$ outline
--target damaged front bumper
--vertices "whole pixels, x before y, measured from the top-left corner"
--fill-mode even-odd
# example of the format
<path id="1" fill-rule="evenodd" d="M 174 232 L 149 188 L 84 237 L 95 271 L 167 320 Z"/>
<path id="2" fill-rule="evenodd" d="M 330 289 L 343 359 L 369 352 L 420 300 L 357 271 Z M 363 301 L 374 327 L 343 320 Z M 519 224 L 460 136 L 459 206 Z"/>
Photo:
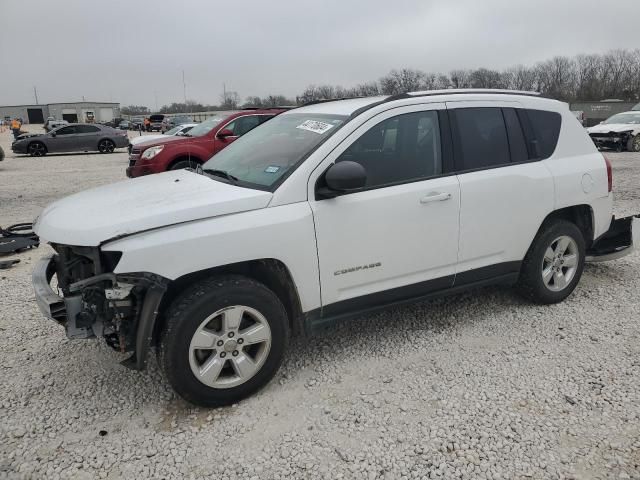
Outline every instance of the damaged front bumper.
<path id="1" fill-rule="evenodd" d="M 637 215 L 618 219 L 613 217 L 608 231 L 596 240 L 591 247 L 587 251 L 586 262 L 601 262 L 615 260 L 628 255 L 634 251 L 634 232 L 640 235 L 640 215 Z"/>
<path id="2" fill-rule="evenodd" d="M 621 151 L 627 147 L 629 140 L 633 137 L 633 133 L 629 130 L 624 132 L 593 133 L 589 134 L 592 140 L 598 149 L 611 149 Z"/>
<path id="3" fill-rule="evenodd" d="M 61 295 L 52 288 L 51 283 L 57 269 L 57 255 L 44 256 L 37 264 L 32 275 L 36 301 L 43 315 L 64 326 L 68 339 L 83 339 L 103 336 L 111 340 L 110 345 L 123 352 L 133 352 L 122 364 L 138 370 L 144 369 L 148 352 L 150 348 L 159 306 L 169 282 L 162 277 L 147 273 L 116 275 L 112 273 L 104 273 L 81 280 L 68 286 L 65 294 Z"/>

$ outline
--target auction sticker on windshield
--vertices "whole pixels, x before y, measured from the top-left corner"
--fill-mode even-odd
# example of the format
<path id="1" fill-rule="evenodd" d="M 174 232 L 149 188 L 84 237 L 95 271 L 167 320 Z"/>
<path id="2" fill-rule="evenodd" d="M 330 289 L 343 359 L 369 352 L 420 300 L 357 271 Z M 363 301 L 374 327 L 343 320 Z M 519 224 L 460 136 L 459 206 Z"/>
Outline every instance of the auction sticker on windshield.
<path id="1" fill-rule="evenodd" d="M 333 127 L 333 125 L 323 122 L 312 120 L 307 120 L 295 128 L 301 129 L 313 132 L 319 134 L 323 134 Z"/>

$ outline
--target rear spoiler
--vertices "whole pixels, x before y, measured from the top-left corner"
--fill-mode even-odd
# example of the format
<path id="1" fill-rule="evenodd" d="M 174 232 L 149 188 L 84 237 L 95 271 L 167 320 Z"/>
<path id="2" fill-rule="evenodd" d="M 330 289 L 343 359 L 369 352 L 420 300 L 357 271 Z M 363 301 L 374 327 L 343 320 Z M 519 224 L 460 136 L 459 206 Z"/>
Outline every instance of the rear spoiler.
<path id="1" fill-rule="evenodd" d="M 586 261 L 591 262 L 600 262 L 613 260 L 621 258 L 631 253 L 634 249 L 634 231 L 636 232 L 636 236 L 640 237 L 640 215 L 636 215 L 617 219 L 613 217 L 608 231 L 596 240 L 586 253 Z"/>

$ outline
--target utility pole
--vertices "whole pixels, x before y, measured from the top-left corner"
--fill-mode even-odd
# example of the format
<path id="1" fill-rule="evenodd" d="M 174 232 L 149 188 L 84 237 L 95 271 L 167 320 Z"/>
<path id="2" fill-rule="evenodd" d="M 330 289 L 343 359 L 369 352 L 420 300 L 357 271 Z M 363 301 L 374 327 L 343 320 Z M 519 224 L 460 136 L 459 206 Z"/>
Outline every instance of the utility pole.
<path id="1" fill-rule="evenodd" d="M 185 106 L 186 107 L 187 100 L 186 91 L 185 73 L 183 69 L 182 71 L 183 87 L 184 100 Z"/>
<path id="2" fill-rule="evenodd" d="M 223 103 L 227 104 L 226 103 L 227 101 L 226 90 L 226 83 L 223 83 Z"/>
<path id="3" fill-rule="evenodd" d="M 33 88 L 34 92 L 36 106 L 37 105 L 39 104 L 38 99 L 37 90 L 35 85 Z"/>
<path id="4" fill-rule="evenodd" d="M 155 111 L 158 112 L 158 100 L 157 91 L 154 91 L 155 103 Z"/>

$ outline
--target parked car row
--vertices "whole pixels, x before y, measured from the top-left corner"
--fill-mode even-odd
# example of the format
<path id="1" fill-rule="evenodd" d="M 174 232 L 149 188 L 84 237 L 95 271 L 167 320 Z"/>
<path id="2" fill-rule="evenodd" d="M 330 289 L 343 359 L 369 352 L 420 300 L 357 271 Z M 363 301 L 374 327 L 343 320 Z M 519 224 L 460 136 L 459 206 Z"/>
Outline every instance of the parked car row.
<path id="1" fill-rule="evenodd" d="M 194 127 L 184 135 L 164 136 L 132 145 L 129 158 L 129 165 L 126 171 L 127 177 L 137 177 L 154 173 L 193 167 L 201 165 L 218 152 L 249 131 L 284 111 L 283 107 L 273 109 L 255 109 L 221 112 Z"/>

